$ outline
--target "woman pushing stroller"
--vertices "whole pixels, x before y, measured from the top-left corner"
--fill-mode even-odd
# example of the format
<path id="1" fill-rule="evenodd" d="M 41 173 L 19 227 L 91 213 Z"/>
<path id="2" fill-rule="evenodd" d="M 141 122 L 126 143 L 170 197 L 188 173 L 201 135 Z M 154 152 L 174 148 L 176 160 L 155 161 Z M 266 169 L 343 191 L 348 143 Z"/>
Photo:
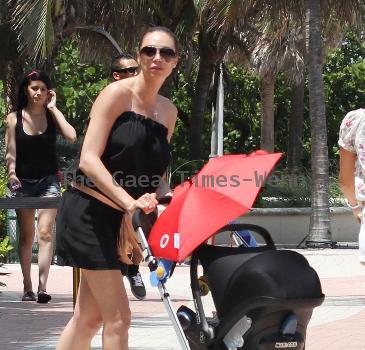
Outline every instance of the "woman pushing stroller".
<path id="1" fill-rule="evenodd" d="M 138 58 L 141 71 L 137 76 L 110 84 L 97 97 L 90 114 L 90 122 L 85 137 L 81 153 L 77 179 L 86 179 L 80 183 L 74 183 L 72 188 L 66 191 L 60 203 L 57 221 L 57 245 L 59 260 L 63 265 L 81 267 L 81 279 L 74 314 L 62 333 L 56 350 L 69 350 L 87 348 L 96 333 L 103 324 L 103 349 L 128 349 L 128 331 L 131 317 L 127 296 L 120 275 L 120 263 L 118 259 L 117 242 L 123 216 L 126 222 L 138 207 L 148 214 L 155 209 L 157 204 L 155 192 L 160 184 L 170 158 L 169 142 L 175 126 L 177 111 L 175 106 L 167 99 L 157 94 L 160 88 L 177 64 L 178 60 L 176 39 L 171 31 L 163 27 L 154 27 L 147 30 L 142 36 Z"/>

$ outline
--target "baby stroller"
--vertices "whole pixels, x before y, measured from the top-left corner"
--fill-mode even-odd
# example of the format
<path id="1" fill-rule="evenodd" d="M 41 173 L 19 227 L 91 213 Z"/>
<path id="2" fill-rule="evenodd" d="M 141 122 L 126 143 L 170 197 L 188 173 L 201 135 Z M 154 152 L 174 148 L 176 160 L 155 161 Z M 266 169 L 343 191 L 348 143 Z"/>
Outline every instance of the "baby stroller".
<path id="1" fill-rule="evenodd" d="M 203 243 L 191 252 L 190 274 L 191 286 L 195 310 L 182 306 L 175 312 L 165 285 L 166 278 L 172 275 L 173 266 L 165 263 L 165 271 L 159 275 L 161 279 L 157 285 L 161 296 L 180 342 L 182 349 L 201 350 L 207 349 L 232 350 L 238 349 L 253 350 L 273 350 L 280 349 L 301 350 L 305 349 L 306 329 L 314 308 L 322 303 L 324 298 L 318 276 L 301 254 L 292 251 L 277 250 L 269 232 L 260 226 L 234 223 L 227 226 L 216 232 L 247 230 L 262 237 L 264 243 L 253 248 L 242 245 L 236 247 L 214 246 Z M 140 239 L 146 261 L 152 274 L 161 269 L 161 263 L 154 256 L 147 241 L 149 232 L 157 217 L 157 212 L 147 215 L 138 209 L 133 217 L 133 225 Z M 198 276 L 198 261 L 202 266 L 209 286 L 216 311 L 215 317 L 205 317 Z"/>

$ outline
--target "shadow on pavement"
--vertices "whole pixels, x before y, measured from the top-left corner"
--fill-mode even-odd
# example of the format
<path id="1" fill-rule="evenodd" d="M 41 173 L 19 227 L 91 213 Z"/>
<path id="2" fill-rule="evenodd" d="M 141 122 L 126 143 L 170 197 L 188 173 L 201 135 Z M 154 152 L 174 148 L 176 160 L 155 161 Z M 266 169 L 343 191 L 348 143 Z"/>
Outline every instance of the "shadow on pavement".
<path id="1" fill-rule="evenodd" d="M 52 301 L 47 304 L 39 304 L 35 302 L 22 302 L 20 292 L 7 291 L 0 293 L 0 349 L 5 350 L 19 349 L 25 346 L 30 345 L 50 337 L 59 335 L 62 330 L 72 315 L 72 300 L 69 295 L 52 295 Z"/>

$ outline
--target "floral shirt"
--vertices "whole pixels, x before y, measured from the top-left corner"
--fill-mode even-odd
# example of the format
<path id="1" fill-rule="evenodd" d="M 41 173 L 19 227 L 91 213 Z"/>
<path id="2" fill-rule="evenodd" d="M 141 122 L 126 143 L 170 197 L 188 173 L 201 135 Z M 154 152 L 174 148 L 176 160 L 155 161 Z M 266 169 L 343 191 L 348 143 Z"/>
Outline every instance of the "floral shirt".
<path id="1" fill-rule="evenodd" d="M 350 152 L 357 154 L 355 166 L 355 191 L 356 199 L 360 201 L 365 201 L 365 109 L 359 109 L 350 112 L 346 115 L 341 124 L 338 143 L 341 147 Z"/>

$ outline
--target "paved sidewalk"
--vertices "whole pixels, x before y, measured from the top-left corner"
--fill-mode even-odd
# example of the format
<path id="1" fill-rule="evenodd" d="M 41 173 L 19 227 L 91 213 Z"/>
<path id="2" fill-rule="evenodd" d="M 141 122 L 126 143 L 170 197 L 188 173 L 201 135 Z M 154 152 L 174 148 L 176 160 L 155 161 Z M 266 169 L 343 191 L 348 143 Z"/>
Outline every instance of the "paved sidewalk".
<path id="1" fill-rule="evenodd" d="M 306 350 L 365 350 L 365 267 L 358 263 L 356 250 L 337 250 L 301 250 L 320 276 L 326 299 L 323 305 L 315 310 L 308 329 Z M 54 349 L 59 335 L 72 313 L 72 269 L 52 266 L 49 279 L 48 291 L 54 296 L 52 302 L 46 305 L 19 302 L 22 292 L 20 265 L 6 265 L 11 275 L 1 279 L 8 285 L 0 288 L 0 350 L 44 350 Z M 133 318 L 130 333 L 130 350 L 176 350 L 180 349 L 172 327 L 156 289 L 148 284 L 148 271 L 146 267 L 142 267 L 141 271 L 147 286 L 147 300 L 138 302 L 130 293 L 128 282 L 126 282 Z M 176 309 L 180 304 L 191 305 L 189 274 L 189 267 L 179 266 L 167 285 Z M 93 339 L 92 349 L 101 349 L 101 333 Z M 204 302 L 209 313 L 213 308 L 210 297 L 204 297 Z M 37 281 L 37 266 L 32 266 L 33 281 Z"/>

